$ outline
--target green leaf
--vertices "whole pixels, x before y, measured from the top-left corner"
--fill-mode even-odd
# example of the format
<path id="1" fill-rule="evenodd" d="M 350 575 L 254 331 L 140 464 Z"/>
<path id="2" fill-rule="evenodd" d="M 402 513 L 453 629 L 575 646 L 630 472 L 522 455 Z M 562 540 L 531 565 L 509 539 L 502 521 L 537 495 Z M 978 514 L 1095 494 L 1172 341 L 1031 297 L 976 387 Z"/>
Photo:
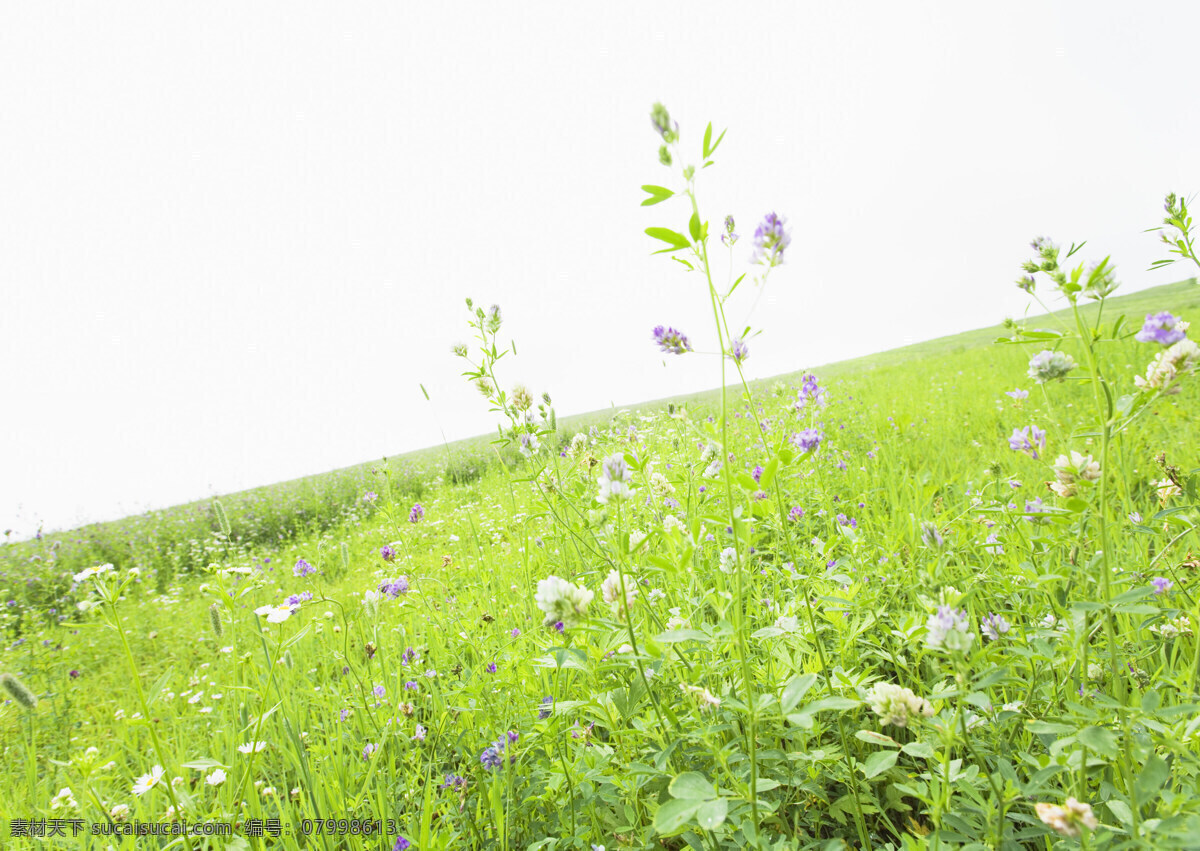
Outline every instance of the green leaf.
<path id="1" fill-rule="evenodd" d="M 224 764 L 208 758 L 201 758 L 199 759 L 183 763 L 182 762 L 181 767 L 201 771 L 205 771 L 219 767 L 223 768 L 228 766 Z"/>
<path id="2" fill-rule="evenodd" d="M 927 759 L 936 759 L 936 753 L 930 744 L 918 741 L 905 744 L 901 749 L 905 753 L 912 756 Z"/>
<path id="3" fill-rule="evenodd" d="M 689 232 L 694 242 L 700 242 L 701 238 L 701 223 L 697 212 L 693 212 L 691 219 L 689 221 Z"/>
<path id="4" fill-rule="evenodd" d="M 866 778 L 870 779 L 892 767 L 896 764 L 898 757 L 898 752 L 889 750 L 887 751 L 880 751 L 872 753 L 861 766 Z"/>
<path id="5" fill-rule="evenodd" d="M 653 253 L 663 253 L 688 248 L 690 245 L 688 239 L 681 234 L 666 228 L 656 227 L 645 228 L 645 233 L 651 237 L 667 243 L 669 247 Z"/>
<path id="6" fill-rule="evenodd" d="M 871 730 L 859 730 L 855 733 L 855 737 L 865 742 L 893 748 L 899 748 L 901 744 L 892 738 L 881 733 Z"/>
<path id="7" fill-rule="evenodd" d="M 1133 819 L 1131 809 L 1125 801 L 1114 798 L 1105 802 L 1109 810 L 1117 819 L 1123 827 L 1129 828 L 1132 824 Z"/>
<path id="8" fill-rule="evenodd" d="M 710 800 L 718 797 L 718 793 L 714 787 L 713 783 L 697 772 L 684 772 L 673 779 L 667 789 L 673 798 L 692 800 Z"/>
<path id="9" fill-rule="evenodd" d="M 1152 754 L 1135 782 L 1134 787 L 1136 797 L 1138 801 L 1146 802 L 1156 797 L 1159 791 L 1169 778 L 1170 772 L 1167 762 L 1156 754 Z"/>
<path id="10" fill-rule="evenodd" d="M 643 185 L 641 188 L 651 196 L 641 201 L 641 206 L 649 206 L 660 203 L 674 195 L 673 191 L 665 187 L 654 185 Z"/>
<path id="11" fill-rule="evenodd" d="M 818 677 L 814 672 L 793 677 L 784 688 L 780 703 L 781 713 L 786 714 L 798 705 L 800 701 L 816 681 Z"/>
<path id="12" fill-rule="evenodd" d="M 702 829 L 713 830 L 723 823 L 728 811 L 728 801 L 724 798 L 717 799 L 703 803 L 696 813 L 697 822 Z"/>
<path id="13" fill-rule="evenodd" d="M 430 399 L 429 395 L 426 389 L 423 384 L 418 384 L 426 400 L 429 401 Z"/>
<path id="14" fill-rule="evenodd" d="M 655 637 L 655 640 L 661 643 L 676 643 L 689 640 L 706 641 L 710 638 L 708 635 L 700 631 L 691 629 L 681 629 L 677 630 L 668 630 Z"/>
<path id="15" fill-rule="evenodd" d="M 1080 730 L 1077 736 L 1078 741 L 1097 753 L 1111 759 L 1115 759 L 1118 754 L 1118 739 L 1115 733 L 1109 729 L 1095 726 L 1089 726 Z"/>
<path id="16" fill-rule="evenodd" d="M 712 124 L 710 121 L 706 128 L 703 139 L 702 148 L 702 158 L 707 159 L 710 155 L 711 152 L 710 145 L 712 134 Z"/>
<path id="17" fill-rule="evenodd" d="M 672 799 L 661 805 L 655 815 L 654 822 L 655 830 L 662 834 L 674 833 L 688 823 L 699 808 L 705 803 L 701 801 Z"/>

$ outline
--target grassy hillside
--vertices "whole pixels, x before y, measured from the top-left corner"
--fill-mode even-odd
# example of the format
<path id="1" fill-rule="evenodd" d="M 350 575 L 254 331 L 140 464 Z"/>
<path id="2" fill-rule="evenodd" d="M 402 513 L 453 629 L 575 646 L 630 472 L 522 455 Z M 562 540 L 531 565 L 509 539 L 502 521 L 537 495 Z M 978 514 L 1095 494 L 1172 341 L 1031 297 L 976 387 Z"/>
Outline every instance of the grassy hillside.
<path id="1" fill-rule="evenodd" d="M 1118 410 L 1136 416 L 1103 453 L 1083 346 L 1061 343 L 1080 365 L 1063 380 L 1034 384 L 1026 374 L 1037 345 L 996 345 L 1003 328 L 984 329 L 818 369 L 819 391 L 796 374 L 733 389 L 723 418 L 718 391 L 563 420 L 530 458 L 474 440 L 222 499 L 225 518 L 208 502 L 5 548 L 0 582 L 0 670 L 18 676 L 0 710 L 0 836 L 15 849 L 35 842 L 4 834 L 6 819 L 80 817 L 92 825 L 187 821 L 235 824 L 234 837 L 189 837 L 193 848 L 422 848 L 590 849 L 1071 847 L 1065 833 L 1095 824 L 1089 847 L 1200 847 L 1196 521 L 1200 379 L 1182 374 L 1179 393 L 1135 398 L 1135 382 L 1161 347 L 1131 339 L 1147 312 L 1200 316 L 1200 287 L 1181 283 L 1107 300 L 1105 323 L 1129 313 L 1129 331 L 1098 352 Z M 167 839 L 112 837 L 114 848 L 167 847 Z M 280 835 L 254 836 L 254 819 L 279 819 Z"/>

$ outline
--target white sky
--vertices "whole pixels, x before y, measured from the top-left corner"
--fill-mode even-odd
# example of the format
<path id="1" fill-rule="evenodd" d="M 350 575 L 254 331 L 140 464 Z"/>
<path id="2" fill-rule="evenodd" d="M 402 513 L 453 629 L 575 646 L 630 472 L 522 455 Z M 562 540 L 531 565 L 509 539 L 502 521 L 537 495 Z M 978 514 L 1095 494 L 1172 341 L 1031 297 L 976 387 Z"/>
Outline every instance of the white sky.
<path id="1" fill-rule="evenodd" d="M 662 359 L 648 338 L 654 324 L 682 327 L 701 350 L 715 345 L 701 281 L 652 250 L 645 226 L 687 226 L 682 204 L 640 208 L 640 184 L 676 182 L 658 162 L 647 111 L 656 99 L 668 105 L 695 157 L 707 121 L 730 132 L 698 190 L 712 228 L 732 212 L 744 237 L 735 258 L 743 269 L 755 223 L 769 210 L 788 217 L 794 244 L 748 319 L 765 333 L 751 343 L 750 373 L 762 377 L 992 323 L 1026 306 L 1012 282 L 1035 234 L 1113 254 L 1125 291 L 1178 279 L 1183 269 L 1143 273 L 1163 252 L 1145 229 L 1158 223 L 1165 191 L 1200 192 L 1194 50 L 1200 4 L 886 3 L 325 4 L 319 3 L 7 3 L 0 15 L 0 263 L 3 414 L 0 418 L 0 531 L 63 527 L 341 467 L 489 430 L 493 422 L 448 347 L 465 336 L 464 296 L 500 305 L 520 352 L 506 376 L 552 394 L 561 415 L 707 388 L 718 382 L 715 356 Z M 730 313 L 740 327 L 757 294 L 749 290 Z"/>

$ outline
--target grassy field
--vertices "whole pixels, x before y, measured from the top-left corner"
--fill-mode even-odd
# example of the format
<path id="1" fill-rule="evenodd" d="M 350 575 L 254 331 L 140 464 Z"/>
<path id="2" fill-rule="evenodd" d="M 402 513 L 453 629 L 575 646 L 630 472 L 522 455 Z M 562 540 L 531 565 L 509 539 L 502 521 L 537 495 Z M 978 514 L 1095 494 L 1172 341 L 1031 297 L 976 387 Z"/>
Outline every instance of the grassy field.
<path id="1" fill-rule="evenodd" d="M 308 479 L 4 547 L 0 557 L 0 670 L 14 676 L 1 709 L 0 828 L 5 848 L 622 849 L 1007 847 L 1200 848 L 1196 497 L 1199 381 L 1184 376 L 1179 394 L 1157 395 L 1112 437 L 1103 472 L 1078 464 L 1067 496 L 1050 491 L 1056 455 L 1101 455 L 1094 407 L 1105 402 L 1087 376 L 1036 385 L 1027 375 L 1031 355 L 1055 343 L 996 344 L 1013 330 L 995 326 L 813 370 L 727 389 L 615 411 L 539 423 L 540 444 L 526 453 L 479 438 Z M 1098 347 L 1098 367 L 1119 394 L 1129 394 L 1159 347 L 1132 339 L 1148 312 L 1200 317 L 1200 287 L 1185 281 L 1081 308 L 1082 321 L 1121 339 Z M 232 836 L 100 836 L 137 824 L 232 826 Z M 65 838 L 22 838 L 24 820 L 60 820 Z M 1021 321 L 1030 329 L 1079 326 L 1065 312 Z M 1062 348 L 1084 364 L 1083 346 L 1064 340 Z M 1033 439 L 1013 448 L 1015 429 Z"/>

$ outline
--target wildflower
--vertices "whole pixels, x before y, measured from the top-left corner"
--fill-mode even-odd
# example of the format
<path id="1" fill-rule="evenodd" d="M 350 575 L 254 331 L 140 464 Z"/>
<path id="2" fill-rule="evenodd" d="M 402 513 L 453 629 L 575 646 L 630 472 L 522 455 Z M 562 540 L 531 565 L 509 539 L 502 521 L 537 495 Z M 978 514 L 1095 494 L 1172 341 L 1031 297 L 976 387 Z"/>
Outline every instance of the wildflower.
<path id="1" fill-rule="evenodd" d="M 379 592 L 391 599 L 395 599 L 401 595 L 408 592 L 410 586 L 405 575 L 397 577 L 386 581 L 379 586 Z"/>
<path id="2" fill-rule="evenodd" d="M 747 359 L 749 354 L 748 347 L 741 338 L 736 338 L 730 341 L 729 357 L 737 363 L 741 363 Z"/>
<path id="3" fill-rule="evenodd" d="M 1045 448 L 1046 432 L 1031 424 L 1019 429 L 1014 428 L 1013 433 L 1009 438 L 1010 450 L 1025 452 L 1035 459 L 1039 457 L 1038 450 Z"/>
<path id="4" fill-rule="evenodd" d="M 659 326 L 652 328 L 652 334 L 654 341 L 660 348 L 662 352 L 680 355 L 693 349 L 685 333 L 670 327 Z"/>
<path id="5" fill-rule="evenodd" d="M 440 788 L 447 788 L 464 789 L 467 783 L 466 779 L 458 775 L 447 773 L 444 782 Z"/>
<path id="6" fill-rule="evenodd" d="M 722 243 L 731 248 L 739 240 L 739 235 L 734 232 L 735 226 L 735 221 L 732 215 L 726 215 L 724 222 L 725 232 L 721 236 Z"/>
<path id="7" fill-rule="evenodd" d="M 374 503 L 378 498 L 378 494 L 373 491 L 368 491 L 362 496 L 362 501 L 369 504 Z"/>
<path id="8" fill-rule="evenodd" d="M 601 586 L 602 598 L 618 615 L 622 615 L 625 608 L 632 606 L 636 599 L 638 590 L 632 579 L 627 576 L 622 583 L 622 578 L 618 570 L 612 569 Z M 621 593 L 624 588 L 624 604 L 621 603 Z"/>
<path id="9" fill-rule="evenodd" d="M 1029 361 L 1028 376 L 1040 384 L 1053 380 L 1065 378 L 1067 374 L 1078 365 L 1070 355 L 1059 351 L 1045 350 L 1033 356 Z"/>
<path id="10" fill-rule="evenodd" d="M 719 567 L 721 571 L 727 574 L 733 573 L 736 567 L 738 560 L 738 554 L 736 549 L 732 547 L 728 547 L 721 551 L 719 558 Z"/>
<path id="11" fill-rule="evenodd" d="M 253 742 L 249 742 L 238 746 L 238 751 L 243 754 L 248 754 L 261 752 L 266 748 L 267 744 L 265 741 L 257 741 Z"/>
<path id="12" fill-rule="evenodd" d="M 790 441 L 804 452 L 814 451 L 818 448 L 822 439 L 822 434 L 818 429 L 812 428 L 808 428 L 800 431 L 792 435 Z"/>
<path id="13" fill-rule="evenodd" d="M 49 809 L 54 810 L 62 808 L 67 809 L 77 809 L 78 805 L 72 791 L 69 787 L 63 787 L 51 800 Z"/>
<path id="14" fill-rule="evenodd" d="M 910 719 L 919 715 L 929 717 L 933 715 L 933 707 L 928 701 L 915 695 L 911 690 L 891 683 L 877 682 L 865 696 L 873 712 L 880 717 L 882 725 L 892 725 L 900 727 L 906 727 Z"/>
<path id="15" fill-rule="evenodd" d="M 285 602 L 274 606 L 268 605 L 260 607 L 255 610 L 255 614 L 261 616 L 265 616 L 269 623 L 281 623 L 287 620 L 295 611 L 295 607 Z"/>
<path id="16" fill-rule="evenodd" d="M 1029 397 L 1028 391 L 1018 388 L 1011 391 L 1008 391 L 1004 394 L 1015 400 L 1023 400 Z"/>
<path id="17" fill-rule="evenodd" d="M 390 562 L 394 560 L 396 556 L 396 550 L 390 545 L 386 544 L 380 548 L 380 557 L 385 561 Z"/>
<path id="18" fill-rule="evenodd" d="M 691 696 L 698 704 L 702 711 L 708 711 L 719 707 L 721 703 L 721 699 L 710 692 L 707 688 L 698 686 L 692 686 L 681 682 L 680 687 L 684 694 Z"/>
<path id="19" fill-rule="evenodd" d="M 1175 618 L 1169 619 L 1159 625 L 1153 625 L 1149 627 L 1150 631 L 1158 635 L 1164 639 L 1170 639 L 1175 638 L 1181 635 L 1192 635 L 1191 623 L 1187 614 L 1183 614 Z"/>
<path id="20" fill-rule="evenodd" d="M 18 705 L 29 711 L 36 709 L 38 700 L 35 694 L 20 680 L 14 676 L 6 673 L 0 675 L 0 685 Z"/>
<path id="21" fill-rule="evenodd" d="M 1194 372 L 1200 360 L 1200 346 L 1187 338 L 1174 344 L 1158 354 L 1147 368 L 1146 377 L 1136 376 L 1134 380 L 1137 387 L 1144 390 L 1157 390 L 1166 395 L 1174 395 L 1179 393 L 1178 378 Z"/>
<path id="22" fill-rule="evenodd" d="M 798 521 L 803 517 L 805 512 L 799 505 L 791 507 L 788 513 L 788 518 L 793 521 Z"/>
<path id="23" fill-rule="evenodd" d="M 942 604 L 926 623 L 927 630 L 926 643 L 931 649 L 943 649 L 949 651 L 967 651 L 970 647 L 974 637 L 970 630 L 970 623 L 965 610 L 956 610 L 949 606 Z"/>
<path id="24" fill-rule="evenodd" d="M 1170 478 L 1166 478 L 1154 484 L 1159 500 L 1160 504 L 1165 504 L 1172 497 L 1180 495 L 1182 492 L 1180 487 Z"/>
<path id="25" fill-rule="evenodd" d="M 114 821 L 123 822 L 129 818 L 130 808 L 127 804 L 115 804 L 109 812 L 109 815 Z"/>
<path id="26" fill-rule="evenodd" d="M 486 312 L 487 326 L 488 330 L 494 334 L 500 329 L 502 320 L 500 307 L 496 304 L 492 304 Z"/>
<path id="27" fill-rule="evenodd" d="M 1043 501 L 1039 496 L 1032 500 L 1026 500 L 1024 508 L 1025 515 L 1033 515 L 1049 513 L 1051 509 L 1044 505 Z M 1033 523 L 1042 523 L 1047 522 L 1043 519 L 1035 516 L 1027 516 L 1026 520 Z"/>
<path id="28" fill-rule="evenodd" d="M 781 616 L 775 621 L 774 626 L 786 633 L 795 633 L 799 628 L 799 622 L 797 618 L 793 616 Z"/>
<path id="29" fill-rule="evenodd" d="M 411 739 L 420 742 L 424 742 L 427 734 L 427 730 L 422 724 L 417 724 L 415 727 L 414 734 Z"/>
<path id="30" fill-rule="evenodd" d="M 1050 483 L 1050 488 L 1059 496 L 1065 498 L 1072 496 L 1077 492 L 1076 486 L 1078 482 L 1092 483 L 1099 479 L 1101 475 L 1099 463 L 1095 461 L 1091 455 L 1084 455 L 1072 449 L 1070 456 L 1062 455 L 1058 456 L 1053 467 L 1057 481 Z"/>
<path id="31" fill-rule="evenodd" d="M 409 522 L 415 524 L 421 521 L 425 515 L 425 511 L 419 502 L 411 507 L 408 519 Z"/>
<path id="32" fill-rule="evenodd" d="M 554 700 L 552 696 L 544 696 L 540 702 L 539 707 L 538 717 L 540 720 L 544 720 L 550 717 L 553 711 L 554 704 Z"/>
<path id="33" fill-rule="evenodd" d="M 1168 312 L 1164 311 L 1157 314 L 1147 314 L 1143 327 L 1137 334 L 1135 339 L 1141 342 L 1151 342 L 1168 347 L 1185 339 L 1189 324 Z"/>
<path id="34" fill-rule="evenodd" d="M 376 685 L 373 689 L 373 695 L 377 698 L 382 698 L 386 696 L 386 687 L 382 685 Z"/>
<path id="35" fill-rule="evenodd" d="M 1086 826 L 1089 830 L 1094 830 L 1099 824 L 1089 804 L 1079 802 L 1075 797 L 1068 797 L 1063 806 L 1040 802 L 1034 806 L 1040 821 L 1067 838 L 1077 838 L 1081 836 L 1080 825 Z"/>
<path id="36" fill-rule="evenodd" d="M 545 613 L 545 624 L 555 624 L 560 631 L 568 626 L 573 625 L 585 615 L 587 608 L 594 596 L 592 591 L 576 586 L 557 576 L 551 576 L 538 582 L 535 598 L 535 602 L 540 610 Z"/>
<path id="37" fill-rule="evenodd" d="M 928 547 L 939 549 L 945 547 L 945 540 L 935 524 L 927 522 L 921 522 L 921 534 L 922 540 Z"/>
<path id="38" fill-rule="evenodd" d="M 361 755 L 363 760 L 367 760 L 377 750 L 378 746 L 373 743 L 367 743 L 364 747 Z"/>
<path id="39" fill-rule="evenodd" d="M 402 835 L 398 835 L 396 841 L 392 847 L 392 851 L 405 851 L 410 848 L 411 842 Z"/>
<path id="40" fill-rule="evenodd" d="M 634 494 L 628 483 L 629 473 L 629 467 L 621 453 L 615 453 L 602 461 L 597 500 L 603 504 L 607 504 L 611 498 L 627 498 Z"/>
<path id="41" fill-rule="evenodd" d="M 677 140 L 679 129 L 678 122 L 672 122 L 668 111 L 662 103 L 655 103 L 651 112 L 652 125 L 666 143 L 670 144 Z"/>
<path id="42" fill-rule="evenodd" d="M 999 640 L 1000 635 L 1009 632 L 1011 626 L 1007 620 L 1002 616 L 995 613 L 991 613 L 981 621 L 980 629 L 983 635 L 991 641 L 995 641 Z"/>
<path id="43" fill-rule="evenodd" d="M 515 639 L 521 635 L 521 630 L 518 628 L 513 628 L 510 633 L 510 637 Z"/>
<path id="44" fill-rule="evenodd" d="M 317 573 L 317 569 L 303 559 L 299 559 L 296 563 L 293 569 L 294 576 L 301 578 Z"/>
<path id="45" fill-rule="evenodd" d="M 1005 553 L 1003 546 L 1000 542 L 997 534 L 993 533 L 987 536 L 983 547 L 994 554 L 1001 555 Z"/>
<path id="46" fill-rule="evenodd" d="M 797 399 L 792 408 L 798 412 L 811 403 L 821 406 L 826 405 L 825 390 L 819 386 L 817 377 L 812 374 L 808 374 L 803 377 L 801 387 L 797 395 Z"/>
<path id="47" fill-rule="evenodd" d="M 782 264 L 784 260 L 784 252 L 791 243 L 791 235 L 785 229 L 786 219 L 778 216 L 773 212 L 768 214 L 756 229 L 754 236 L 754 243 L 755 249 L 751 262 L 773 267 Z"/>
<path id="48" fill-rule="evenodd" d="M 90 567 L 79 573 L 73 576 L 74 581 L 78 583 L 83 582 L 90 578 L 110 572 L 115 570 L 114 566 L 109 563 L 97 566 Z"/>
<path id="49" fill-rule="evenodd" d="M 1131 512 L 1128 516 L 1129 521 L 1134 524 L 1142 524 L 1142 517 L 1139 512 L 1135 512 Z"/>
<path id="50" fill-rule="evenodd" d="M 155 765 L 148 774 L 141 775 L 137 780 L 132 788 L 132 793 L 138 796 L 143 795 L 160 782 L 164 774 L 163 766 Z"/>
<path id="51" fill-rule="evenodd" d="M 225 781 L 227 776 L 223 768 L 215 768 L 205 779 L 205 783 L 210 786 L 219 786 Z"/>
<path id="52" fill-rule="evenodd" d="M 529 389 L 523 385 L 515 385 L 512 391 L 511 398 L 513 407 L 522 412 L 529 410 L 533 405 L 533 396 Z"/>
<path id="53" fill-rule="evenodd" d="M 1152 579 L 1151 584 L 1154 588 L 1154 593 L 1157 595 L 1162 595 L 1170 591 L 1173 586 L 1173 582 L 1168 578 L 1159 576 Z"/>

